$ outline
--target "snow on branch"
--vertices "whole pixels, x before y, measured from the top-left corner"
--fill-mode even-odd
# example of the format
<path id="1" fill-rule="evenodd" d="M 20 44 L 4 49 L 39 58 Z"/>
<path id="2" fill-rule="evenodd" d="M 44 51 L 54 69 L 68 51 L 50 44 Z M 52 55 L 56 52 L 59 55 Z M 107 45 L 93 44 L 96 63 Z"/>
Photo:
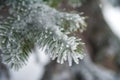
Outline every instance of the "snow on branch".
<path id="1" fill-rule="evenodd" d="M 66 61 L 68 61 L 68 62 L 71 67 L 72 63 L 72 60 L 78 64 L 79 63 L 79 59 L 82 59 L 84 55 L 84 43 L 81 42 L 81 39 L 76 38 L 75 36 L 71 36 L 69 35 L 70 33 L 75 31 L 80 30 L 81 32 L 85 30 L 86 26 L 83 17 L 77 14 L 67 13 L 58 11 L 55 9 L 51 8 L 48 6 L 42 3 L 31 3 L 30 0 L 27 2 L 19 0 L 21 2 L 14 4 L 12 8 L 9 9 L 11 17 L 10 15 L 6 20 L 0 22 L 0 47 L 2 50 L 4 54 L 2 55 L 3 59 L 3 61 L 9 65 L 11 67 L 17 69 L 21 67 L 27 63 L 27 61 L 29 54 L 35 47 L 35 46 L 39 46 L 41 49 L 45 50 L 45 53 L 49 55 L 52 59 L 56 59 L 57 57 L 57 62 L 62 64 L 63 63 Z M 30 2 L 29 4 L 27 3 Z"/>

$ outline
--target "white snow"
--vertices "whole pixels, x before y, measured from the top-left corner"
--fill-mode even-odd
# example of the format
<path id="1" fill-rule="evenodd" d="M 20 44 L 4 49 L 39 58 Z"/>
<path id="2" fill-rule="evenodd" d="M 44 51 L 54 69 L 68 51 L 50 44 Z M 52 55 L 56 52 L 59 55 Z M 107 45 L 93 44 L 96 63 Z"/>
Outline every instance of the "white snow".
<path id="1" fill-rule="evenodd" d="M 32 54 L 31 55 L 29 59 L 29 61 L 26 66 L 22 66 L 24 67 L 18 71 L 12 70 L 11 71 L 11 75 L 12 73 L 11 77 L 12 75 L 11 80 L 40 80 L 41 77 L 44 72 L 44 67 L 48 62 L 49 60 L 47 59 L 49 59 L 47 55 L 43 54 L 45 53 L 40 50 L 39 49 L 37 53 L 40 53 L 38 54 L 39 62 L 36 61 L 36 57 L 34 53 Z"/>
<path id="2" fill-rule="evenodd" d="M 109 5 L 105 4 L 107 5 L 104 5 L 103 10 L 103 14 L 105 18 L 106 21 L 114 33 L 120 38 L 120 8 L 115 8 L 108 4 Z"/>

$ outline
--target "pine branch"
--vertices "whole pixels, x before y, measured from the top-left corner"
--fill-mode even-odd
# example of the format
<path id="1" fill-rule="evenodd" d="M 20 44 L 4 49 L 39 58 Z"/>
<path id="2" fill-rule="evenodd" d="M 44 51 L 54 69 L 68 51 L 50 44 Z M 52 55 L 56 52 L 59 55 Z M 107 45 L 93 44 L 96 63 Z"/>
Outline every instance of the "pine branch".
<path id="1" fill-rule="evenodd" d="M 82 17 L 77 14 L 71 14 L 63 12 L 60 12 L 43 4 L 43 3 L 35 3 L 29 1 L 30 3 L 19 0 L 20 2 L 13 5 L 13 6 L 10 10 L 10 14 L 12 15 L 5 20 L 0 23 L 0 47 L 2 50 L 4 54 L 3 57 L 3 61 L 9 65 L 11 67 L 17 69 L 21 67 L 26 64 L 29 56 L 29 53 L 36 47 L 34 46 L 38 46 L 42 49 L 45 50 L 46 54 L 51 55 L 49 56 L 53 59 L 56 59 L 57 57 L 57 62 L 59 63 L 63 63 L 66 61 L 68 61 L 70 66 L 72 65 L 72 60 L 74 60 L 77 64 L 79 63 L 79 59 L 82 59 L 84 54 L 84 45 L 81 41 L 81 40 L 76 38 L 76 37 L 68 35 L 72 32 L 78 30 L 78 29 L 82 31 L 85 30 L 86 25 Z"/>

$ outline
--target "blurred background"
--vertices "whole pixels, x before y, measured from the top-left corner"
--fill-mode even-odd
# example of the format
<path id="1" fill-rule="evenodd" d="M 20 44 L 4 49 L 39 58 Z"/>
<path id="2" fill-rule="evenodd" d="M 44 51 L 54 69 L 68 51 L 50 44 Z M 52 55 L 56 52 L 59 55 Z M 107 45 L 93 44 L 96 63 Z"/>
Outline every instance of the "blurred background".
<path id="1" fill-rule="evenodd" d="M 86 22 L 88 26 L 85 32 L 82 33 L 76 32 L 77 35 L 82 38 L 85 43 L 86 49 L 86 54 L 85 59 L 81 60 L 79 64 L 74 64 L 73 62 L 73 66 L 70 67 L 66 64 L 59 64 L 55 62 L 57 61 L 51 61 L 48 56 L 44 54 L 44 52 L 38 49 L 37 50 L 36 54 L 32 54 L 29 59 L 28 64 L 21 69 L 17 71 L 12 70 L 10 69 L 5 65 L 1 63 L 0 64 L 0 80 L 120 80 L 120 27 L 120 0 L 43 0 L 45 1 L 52 7 L 62 11 L 70 12 L 74 12 L 78 13 L 83 16 L 86 16 Z M 0 5 L 4 3 L 5 0 L 0 0 Z M 6 13 L 1 10 L 0 9 L 0 14 L 3 14 Z"/>

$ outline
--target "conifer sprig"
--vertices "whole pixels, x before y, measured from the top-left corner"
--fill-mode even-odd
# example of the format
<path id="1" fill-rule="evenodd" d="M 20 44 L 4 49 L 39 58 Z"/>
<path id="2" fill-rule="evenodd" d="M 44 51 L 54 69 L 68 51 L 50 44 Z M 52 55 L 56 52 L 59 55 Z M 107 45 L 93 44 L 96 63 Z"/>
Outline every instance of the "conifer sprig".
<path id="1" fill-rule="evenodd" d="M 70 36 L 69 34 L 75 31 L 80 30 L 81 32 L 85 30 L 86 25 L 83 19 L 80 15 L 76 14 L 72 14 L 58 11 L 42 3 L 36 3 L 30 2 L 30 0 L 26 1 L 19 0 L 20 2 L 15 4 L 11 9 L 10 7 L 10 14 L 11 16 L 6 19 L 5 20 L 0 22 L 0 48 L 2 49 L 3 55 L 3 61 L 9 65 L 11 67 L 17 69 L 21 67 L 26 64 L 29 56 L 29 53 L 36 47 L 34 46 L 38 46 L 42 49 L 46 51 L 44 52 L 49 55 L 52 59 L 56 59 L 57 57 L 57 62 L 60 63 L 64 63 L 65 61 L 69 61 L 68 62 L 71 67 L 72 63 L 72 59 L 73 60 L 78 64 L 79 63 L 79 59 L 82 59 L 84 54 L 84 44 L 80 41 L 82 40 L 78 39 L 74 36 Z"/>

